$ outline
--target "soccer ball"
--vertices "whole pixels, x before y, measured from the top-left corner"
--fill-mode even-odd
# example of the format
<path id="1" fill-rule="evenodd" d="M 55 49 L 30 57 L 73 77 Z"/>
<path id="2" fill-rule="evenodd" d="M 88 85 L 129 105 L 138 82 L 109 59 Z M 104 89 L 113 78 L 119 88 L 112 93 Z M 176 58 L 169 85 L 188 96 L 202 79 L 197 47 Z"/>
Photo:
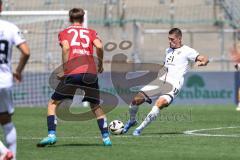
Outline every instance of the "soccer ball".
<path id="1" fill-rule="evenodd" d="M 111 134 L 117 135 L 121 134 L 122 130 L 123 130 L 124 126 L 123 122 L 119 120 L 112 120 L 114 121 L 110 122 L 109 127 L 108 127 Z"/>

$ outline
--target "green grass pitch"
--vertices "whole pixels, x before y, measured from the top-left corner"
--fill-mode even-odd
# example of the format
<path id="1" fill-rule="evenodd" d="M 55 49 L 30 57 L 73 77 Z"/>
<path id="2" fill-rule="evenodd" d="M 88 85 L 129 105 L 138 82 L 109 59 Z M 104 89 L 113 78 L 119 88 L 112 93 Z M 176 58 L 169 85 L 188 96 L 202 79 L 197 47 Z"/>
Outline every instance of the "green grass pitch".
<path id="1" fill-rule="evenodd" d="M 58 142 L 53 147 L 39 148 L 36 147 L 37 142 L 43 137 L 47 135 L 46 116 L 46 108 L 17 108 L 14 116 L 14 120 L 18 134 L 18 160 L 98 160 L 157 160 L 164 159 L 179 160 L 194 159 L 198 160 L 203 159 L 214 159 L 218 160 L 235 159 L 240 159 L 240 112 L 235 111 L 235 107 L 230 105 L 228 106 L 207 106 L 172 106 L 162 111 L 160 117 L 143 131 L 142 136 L 138 137 L 134 137 L 131 135 L 133 128 L 127 134 L 118 136 L 111 136 L 113 147 L 103 147 L 96 120 L 92 120 L 83 122 L 73 122 L 59 121 L 57 129 Z M 128 116 L 128 107 L 120 107 L 107 114 L 109 123 L 113 119 L 118 119 L 125 122 Z M 146 106 L 141 106 L 138 116 L 140 122 L 150 110 L 151 108 Z M 184 135 L 184 131 L 201 130 L 192 133 L 197 134 L 205 134 L 203 135 Z M 80 108 L 80 111 L 85 110 Z"/>

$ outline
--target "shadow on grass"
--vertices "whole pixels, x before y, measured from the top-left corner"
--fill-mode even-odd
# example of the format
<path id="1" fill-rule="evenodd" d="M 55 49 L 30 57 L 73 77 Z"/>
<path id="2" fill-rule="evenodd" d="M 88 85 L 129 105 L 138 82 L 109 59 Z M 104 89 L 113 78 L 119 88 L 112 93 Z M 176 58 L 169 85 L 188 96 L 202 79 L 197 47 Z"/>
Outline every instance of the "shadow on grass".
<path id="1" fill-rule="evenodd" d="M 51 146 L 52 147 L 94 147 L 95 146 L 96 147 L 101 146 L 102 148 L 103 144 L 96 144 L 98 143 L 91 144 L 87 143 L 89 144 L 85 143 L 80 143 L 82 144 L 76 143 L 75 144 L 73 143 L 69 144 L 62 144 Z"/>

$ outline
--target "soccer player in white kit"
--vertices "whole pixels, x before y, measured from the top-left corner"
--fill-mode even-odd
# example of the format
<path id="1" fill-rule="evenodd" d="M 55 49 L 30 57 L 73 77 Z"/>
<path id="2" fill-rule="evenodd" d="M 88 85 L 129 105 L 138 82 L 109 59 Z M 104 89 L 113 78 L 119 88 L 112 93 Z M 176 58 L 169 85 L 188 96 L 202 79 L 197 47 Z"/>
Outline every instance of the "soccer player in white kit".
<path id="1" fill-rule="evenodd" d="M 0 19 L 0 122 L 2 126 L 5 140 L 7 148 L 13 153 L 14 160 L 16 157 L 16 130 L 14 125 L 11 119 L 14 112 L 13 102 L 12 98 L 12 94 L 13 78 L 18 82 L 22 80 L 21 75 L 24 67 L 28 60 L 30 55 L 29 48 L 25 40 L 21 34 L 21 32 L 17 26 L 9 22 Z M 20 60 L 16 69 L 14 73 L 12 73 L 11 61 L 12 53 L 12 47 L 15 45 L 21 51 L 21 55 Z M 2 1 L 0 0 L 0 13 L 2 10 Z M 3 157 L 3 159 L 12 159 L 7 157 Z M 0 145 L 0 147 L 2 146 L 4 145 Z"/>
<path id="2" fill-rule="evenodd" d="M 160 113 L 160 110 L 170 105 L 181 89 L 184 81 L 184 76 L 189 69 L 192 63 L 196 63 L 197 66 L 206 66 L 209 61 L 207 57 L 199 54 L 197 51 L 187 46 L 182 44 L 182 33 L 180 29 L 176 28 L 172 28 L 169 32 L 168 38 L 170 47 L 166 49 L 164 65 L 166 69 L 166 73 L 158 79 L 161 81 L 166 82 L 172 85 L 172 90 L 169 92 L 159 96 L 151 110 L 142 123 L 134 130 L 133 135 L 138 137 L 146 126 L 147 127 L 151 122 L 155 120 Z M 151 99 L 147 93 L 141 91 L 134 97 L 131 104 L 129 108 L 130 120 L 124 125 L 123 133 L 125 133 L 133 126 L 137 125 L 136 116 L 138 109 L 139 105 L 145 102 L 151 103 Z"/>

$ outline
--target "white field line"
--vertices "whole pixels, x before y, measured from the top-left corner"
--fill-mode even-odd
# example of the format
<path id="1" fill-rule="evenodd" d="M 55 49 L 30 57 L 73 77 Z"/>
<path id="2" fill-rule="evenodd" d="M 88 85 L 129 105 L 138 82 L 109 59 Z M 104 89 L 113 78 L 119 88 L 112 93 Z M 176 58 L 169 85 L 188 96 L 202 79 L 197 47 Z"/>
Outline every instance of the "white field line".
<path id="1" fill-rule="evenodd" d="M 127 135 L 116 135 L 118 136 L 112 135 L 112 137 L 117 138 L 164 138 L 179 137 L 196 136 L 213 137 L 234 137 L 240 138 L 240 134 L 233 134 L 229 135 L 219 134 L 214 134 L 200 133 L 198 132 L 205 131 L 209 131 L 227 129 L 231 129 L 240 128 L 240 126 L 235 126 L 233 127 L 228 127 L 210 128 L 194 130 L 188 130 L 183 132 L 179 134 L 167 134 L 162 133 L 162 135 L 143 135 L 136 137 L 137 136 Z M 61 140 L 67 139 L 65 140 L 82 139 L 99 139 L 102 137 L 100 136 L 59 136 L 58 139 L 63 139 Z M 44 137 L 40 137 L 22 136 L 18 136 L 17 139 L 20 140 L 39 140 L 43 138 Z M 3 137 L 2 134 L 0 137 Z"/>
<path id="2" fill-rule="evenodd" d="M 236 126 L 232 127 L 224 127 L 212 128 L 200 129 L 196 130 L 192 130 L 184 131 L 183 133 L 187 135 L 200 136 L 215 137 L 240 137 L 240 134 L 233 134 L 229 135 L 219 134 L 214 134 L 200 133 L 198 132 L 205 131 L 209 131 L 218 130 L 227 129 L 231 129 L 240 128 L 240 126 Z"/>

